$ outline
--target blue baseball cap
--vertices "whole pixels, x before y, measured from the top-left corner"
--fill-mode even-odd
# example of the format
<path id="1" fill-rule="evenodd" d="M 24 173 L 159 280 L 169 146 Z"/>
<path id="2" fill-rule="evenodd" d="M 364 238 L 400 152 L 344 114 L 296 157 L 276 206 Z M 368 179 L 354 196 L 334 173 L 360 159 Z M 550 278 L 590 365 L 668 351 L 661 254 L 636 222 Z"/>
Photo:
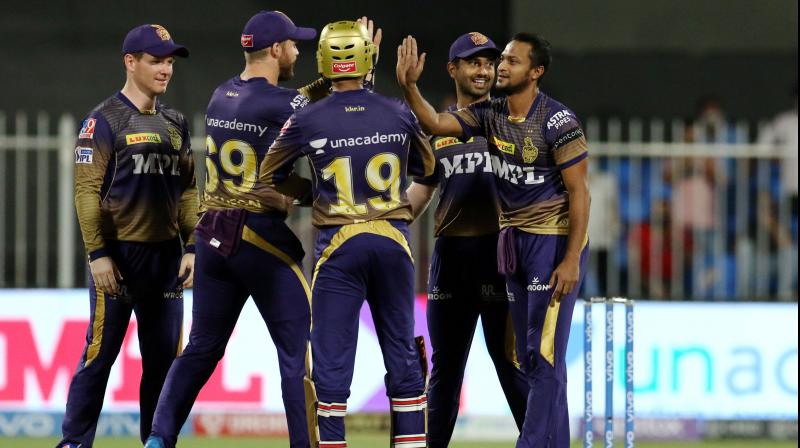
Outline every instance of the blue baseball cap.
<path id="1" fill-rule="evenodd" d="M 310 40 L 315 38 L 317 34 L 316 30 L 312 28 L 297 27 L 288 16 L 279 11 L 260 11 L 250 18 L 243 29 L 241 37 L 241 45 L 245 51 L 250 52 L 257 51 L 268 47 L 275 43 L 278 43 L 289 39 L 297 41 L 302 40 Z"/>
<path id="2" fill-rule="evenodd" d="M 500 56 L 501 52 L 496 46 L 493 41 L 486 36 L 478 32 L 469 32 L 459 37 L 454 41 L 449 50 L 449 61 L 452 62 L 458 59 L 466 58 L 478 52 L 486 50 L 490 51 L 496 59 Z"/>
<path id="3" fill-rule="evenodd" d="M 174 42 L 169 33 L 163 26 L 155 24 L 145 24 L 132 29 L 125 37 L 122 48 L 123 54 L 131 54 L 143 52 L 158 57 L 163 57 L 173 55 L 184 57 L 189 57 L 189 52 L 187 48 Z"/>

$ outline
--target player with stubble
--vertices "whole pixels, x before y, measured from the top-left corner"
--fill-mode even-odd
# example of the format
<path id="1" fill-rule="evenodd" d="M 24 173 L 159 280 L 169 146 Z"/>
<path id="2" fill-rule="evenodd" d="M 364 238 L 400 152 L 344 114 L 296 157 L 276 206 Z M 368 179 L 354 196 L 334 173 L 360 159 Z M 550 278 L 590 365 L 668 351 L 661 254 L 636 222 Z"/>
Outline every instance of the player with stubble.
<path id="1" fill-rule="evenodd" d="M 433 137 L 431 142 L 437 162 L 433 176 L 415 178 L 407 193 L 416 218 L 422 213 L 438 188 L 439 194 L 435 217 L 436 241 L 432 256 L 428 282 L 427 322 L 432 346 L 432 367 L 429 396 L 429 448 L 446 448 L 450 442 L 458 414 L 463 377 L 477 322 L 480 316 L 486 345 L 518 429 L 522 427 L 529 387 L 517 361 L 504 277 L 498 273 L 496 256 L 500 209 L 487 141 L 481 136 L 475 136 L 463 142 L 453 137 Z M 449 107 L 447 111 L 454 111 L 490 99 L 490 90 L 495 80 L 495 64 L 501 52 L 489 38 L 479 32 L 470 32 L 457 38 L 450 47 L 447 69 L 456 87 L 457 103 Z"/>
<path id="2" fill-rule="evenodd" d="M 110 370 L 120 350 L 132 313 L 136 314 L 142 363 L 140 391 L 140 436 L 143 442 L 150 432 L 153 415 L 161 388 L 173 359 L 180 353 L 183 312 L 183 289 L 192 286 L 194 263 L 194 226 L 197 220 L 197 195 L 187 121 L 181 113 L 159 102 L 158 97 L 165 93 L 172 76 L 176 56 L 188 57 L 188 49 L 174 42 L 166 29 L 160 25 L 146 24 L 135 28 L 127 34 L 122 49 L 126 80 L 124 87 L 95 108 L 84 121 L 75 148 L 75 205 L 89 263 L 90 319 L 85 348 L 70 386 L 62 429 L 63 438 L 57 446 L 63 448 L 90 448 L 93 444 Z"/>
<path id="3" fill-rule="evenodd" d="M 316 38 L 316 30 L 297 26 L 280 11 L 260 11 L 251 17 L 242 30 L 240 42 L 246 64 L 242 72 L 219 85 L 211 97 L 206 113 L 206 158 L 207 178 L 201 204 L 204 214 L 197 227 L 198 240 L 192 327 L 187 347 L 171 368 L 159 401 L 148 447 L 174 447 L 181 427 L 185 421 L 199 392 L 221 359 L 245 303 L 251 296 L 265 323 L 277 351 L 283 400 L 291 448 L 315 447 L 318 439 L 314 415 L 316 399 L 310 377 L 310 290 L 302 271 L 303 247 L 285 221 L 295 201 L 308 201 L 311 183 L 295 176 L 290 180 L 287 195 L 279 193 L 260 180 L 257 169 L 288 117 L 311 102 L 327 96 L 331 84 L 322 78 L 300 89 L 279 87 L 278 82 L 291 80 L 299 53 L 295 42 Z M 373 35 L 373 23 L 364 16 L 360 20 L 368 26 L 370 39 Z M 381 34 L 379 29 L 373 38 L 379 43 Z"/>
<path id="4" fill-rule="evenodd" d="M 501 203 L 500 234 L 497 253 L 499 270 L 506 275 L 506 284 L 515 331 L 520 362 L 530 385 L 526 416 L 516 447 L 568 447 L 570 442 L 566 387 L 567 383 L 566 352 L 573 309 L 586 264 L 589 199 L 587 176 L 588 154 L 586 140 L 578 120 L 573 112 L 540 90 L 539 86 L 550 65 L 550 47 L 548 42 L 534 34 L 521 33 L 514 36 L 504 49 L 498 67 L 497 90 L 508 96 L 470 105 L 455 112 L 437 114 L 420 93 L 417 82 L 424 68 L 425 54 L 418 55 L 416 39 L 409 35 L 398 48 L 397 78 L 406 99 L 425 130 L 433 134 L 466 138 L 481 134 L 489 142 L 498 195 Z"/>

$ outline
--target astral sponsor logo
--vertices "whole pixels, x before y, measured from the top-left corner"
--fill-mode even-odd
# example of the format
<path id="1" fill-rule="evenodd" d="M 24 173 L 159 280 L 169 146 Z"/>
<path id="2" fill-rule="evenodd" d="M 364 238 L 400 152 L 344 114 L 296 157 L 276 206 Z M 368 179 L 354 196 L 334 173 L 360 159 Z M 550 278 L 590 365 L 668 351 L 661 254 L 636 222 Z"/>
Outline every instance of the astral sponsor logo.
<path id="1" fill-rule="evenodd" d="M 75 154 L 75 164 L 91 164 L 93 160 L 93 149 L 89 147 L 76 147 L 74 152 Z"/>
<path id="2" fill-rule="evenodd" d="M 292 108 L 294 110 L 301 109 L 306 106 L 309 102 L 309 98 L 304 95 L 300 94 L 298 94 L 291 100 L 289 104 Z"/>
<path id="3" fill-rule="evenodd" d="M 249 123 L 240 121 L 236 117 L 232 120 L 227 120 L 210 117 L 206 117 L 206 126 L 224 129 L 228 129 L 254 133 L 261 137 L 268 130 L 268 126 Z"/>
<path id="4" fill-rule="evenodd" d="M 377 132 L 373 135 L 336 139 L 330 139 L 329 141 L 332 148 L 350 147 L 388 143 L 398 143 L 405 144 L 408 136 L 408 134 L 398 134 L 400 133 L 386 134 Z"/>
<path id="5" fill-rule="evenodd" d="M 565 124 L 570 122 L 573 115 L 569 110 L 564 109 L 551 116 L 547 123 L 547 130 L 554 128 L 558 129 Z"/>

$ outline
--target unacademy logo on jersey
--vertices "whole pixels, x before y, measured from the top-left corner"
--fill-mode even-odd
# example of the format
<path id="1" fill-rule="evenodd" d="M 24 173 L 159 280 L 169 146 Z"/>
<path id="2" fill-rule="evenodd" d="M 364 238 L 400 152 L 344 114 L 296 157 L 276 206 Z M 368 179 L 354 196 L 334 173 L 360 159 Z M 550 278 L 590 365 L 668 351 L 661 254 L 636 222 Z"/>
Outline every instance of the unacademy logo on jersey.
<path id="1" fill-rule="evenodd" d="M 388 143 L 398 143 L 405 144 L 408 136 L 408 134 L 385 134 L 377 132 L 373 135 L 370 135 L 357 137 L 336 139 L 331 139 L 330 144 L 331 148 L 349 147 Z"/>
<path id="2" fill-rule="evenodd" d="M 207 126 L 241 131 L 256 133 L 260 138 L 268 130 L 268 126 L 259 125 L 240 121 L 236 118 L 232 120 L 226 120 L 209 117 L 206 117 L 206 122 Z"/>
<path id="3" fill-rule="evenodd" d="M 527 289 L 529 292 L 546 291 L 550 289 L 550 285 L 546 283 L 540 283 L 539 278 L 540 277 L 534 277 L 531 283 L 531 284 L 528 285 Z"/>

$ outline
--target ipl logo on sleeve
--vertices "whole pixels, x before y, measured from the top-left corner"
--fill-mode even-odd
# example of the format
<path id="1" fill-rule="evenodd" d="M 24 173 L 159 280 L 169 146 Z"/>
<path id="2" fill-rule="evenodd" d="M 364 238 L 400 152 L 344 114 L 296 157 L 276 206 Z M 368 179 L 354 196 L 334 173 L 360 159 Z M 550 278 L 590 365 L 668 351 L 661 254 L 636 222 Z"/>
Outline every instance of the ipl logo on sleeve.
<path id="1" fill-rule="evenodd" d="M 75 147 L 75 164 L 91 164 L 93 160 L 93 149 L 88 147 Z"/>

